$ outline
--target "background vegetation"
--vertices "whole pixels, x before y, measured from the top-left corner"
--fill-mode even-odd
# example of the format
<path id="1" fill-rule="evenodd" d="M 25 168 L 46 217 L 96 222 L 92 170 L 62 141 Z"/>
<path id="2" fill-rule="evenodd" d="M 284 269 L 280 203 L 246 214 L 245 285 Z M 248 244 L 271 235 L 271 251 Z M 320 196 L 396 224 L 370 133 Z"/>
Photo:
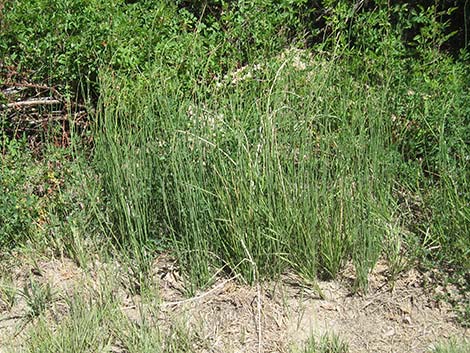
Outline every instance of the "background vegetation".
<path id="1" fill-rule="evenodd" d="M 470 267 L 470 109 L 468 37 L 468 2 L 407 2 L 326 0 L 176 1 L 67 0 L 59 2 L 47 0 L 9 1 L 2 3 L 0 34 L 1 72 L 4 83 L 19 77 L 54 87 L 71 100 L 88 104 L 90 125 L 86 141 L 72 131 L 73 143 L 66 150 L 51 146 L 38 157 L 27 149 L 27 139 L 11 133 L 12 121 L 7 109 L 2 107 L 2 149 L 0 209 L 0 244 L 4 252 L 30 244 L 64 253 L 80 262 L 86 261 L 85 243 L 106 244 L 103 249 L 117 249 L 126 253 L 138 288 L 142 287 L 151 258 L 166 249 L 178 258 L 193 289 L 210 284 L 216 273 L 238 274 L 249 283 L 293 270 L 312 283 L 319 277 L 334 278 L 349 261 L 355 265 L 357 289 L 366 290 L 368 274 L 380 257 L 388 258 L 391 279 L 406 266 L 442 267 L 468 284 Z M 468 323 L 468 307 L 461 314 Z"/>

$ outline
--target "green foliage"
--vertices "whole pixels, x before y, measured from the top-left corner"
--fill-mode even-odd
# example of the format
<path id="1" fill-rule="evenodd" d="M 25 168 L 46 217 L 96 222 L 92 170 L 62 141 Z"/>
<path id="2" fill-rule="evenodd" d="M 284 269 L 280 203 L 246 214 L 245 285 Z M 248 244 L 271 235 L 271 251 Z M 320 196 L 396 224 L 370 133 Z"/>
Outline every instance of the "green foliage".
<path id="1" fill-rule="evenodd" d="M 119 349 L 131 353 L 151 353 L 194 352 L 193 346 L 196 337 L 180 324 L 175 323 L 166 331 L 154 323 L 152 315 L 156 315 L 156 309 L 149 312 L 142 310 L 139 314 L 143 316 L 142 322 L 137 323 L 126 316 L 116 299 L 111 293 L 99 293 L 106 296 L 106 302 L 102 303 L 98 299 L 98 303 L 75 297 L 69 298 L 66 305 L 67 315 L 53 324 L 44 318 L 40 319 L 36 325 L 28 330 L 28 342 L 22 351 L 34 353 L 58 353 L 107 352 L 114 349 Z M 107 287 L 104 291 L 108 291 Z"/>
<path id="2" fill-rule="evenodd" d="M 6 248 L 24 242 L 38 226 L 45 241 L 81 262 L 85 261 L 83 240 L 92 221 L 90 208 L 101 223 L 100 233 L 109 234 L 114 246 L 131 251 L 132 270 L 141 282 L 149 268 L 152 251 L 166 247 L 175 249 L 193 284 L 204 285 L 220 267 L 251 281 L 293 268 L 305 278 L 334 277 L 348 260 L 355 264 L 358 286 L 365 289 L 369 273 L 386 248 L 396 276 L 403 252 L 410 251 L 464 273 L 469 267 L 470 136 L 468 62 L 453 59 L 441 51 L 453 34 L 447 20 L 456 14 L 451 6 L 422 6 L 405 2 L 328 0 L 178 1 L 173 4 L 161 1 L 69 0 L 58 3 L 50 0 L 9 1 L 5 4 L 0 35 L 0 50 L 6 65 L 15 65 L 22 71 L 34 70 L 32 77 L 71 88 L 89 88 L 99 101 L 93 123 L 93 164 L 98 176 L 70 166 L 64 154 L 48 165 L 36 163 L 20 141 L 3 139 L 0 209 L 0 245 Z M 284 49 L 316 42 L 311 52 Z M 76 189 L 85 181 L 90 188 Z"/>
<path id="3" fill-rule="evenodd" d="M 337 335 L 332 334 L 328 335 L 323 335 L 318 339 L 312 336 L 308 339 L 302 352 L 305 353 L 348 353 L 349 351 L 348 345 L 341 340 Z"/>
<path id="4" fill-rule="evenodd" d="M 459 341 L 455 339 L 451 339 L 446 343 L 442 343 L 436 346 L 432 351 L 432 353 L 469 353 L 470 351 L 470 344 L 467 340 Z"/>
<path id="5" fill-rule="evenodd" d="M 3 11 L 3 22 L 0 34 L 0 51 L 5 58 L 5 64 L 16 65 L 20 71 L 32 71 L 34 78 L 55 84 L 66 85 L 71 88 L 73 94 L 78 88 L 96 90 L 98 71 L 103 64 L 125 72 L 132 72 L 142 67 L 148 62 L 156 59 L 166 51 L 162 46 L 180 25 L 178 18 L 174 15 L 171 6 L 167 6 L 162 2 L 143 1 L 131 6 L 120 0 L 105 1 L 99 0 L 69 0 L 60 2 L 45 0 L 37 0 L 26 2 L 13 0 L 7 2 Z"/>
<path id="6" fill-rule="evenodd" d="M 317 42 L 318 46 L 336 53 L 351 50 L 366 57 L 365 63 L 358 70 L 380 68 L 390 62 L 397 66 L 401 59 L 412 56 L 429 56 L 429 52 L 438 50 L 454 33 L 448 33 L 448 18 L 454 10 L 450 7 L 443 9 L 437 5 L 425 7 L 402 4 L 390 5 L 386 2 L 377 0 L 364 7 L 359 3 L 349 1 L 265 0 L 243 1 L 177 1 L 174 5 L 161 1 L 140 1 L 129 3 L 122 0 L 69 0 L 58 3 L 50 0 L 36 0 L 27 3 L 16 0 L 9 0 L 5 5 L 0 36 L 0 50 L 6 65 L 16 65 L 21 72 L 27 72 L 38 80 L 68 86 L 75 94 L 78 88 L 87 96 L 91 95 L 96 99 L 98 73 L 102 65 L 124 73 L 134 73 L 158 61 L 164 69 L 174 72 L 188 80 L 187 86 L 194 87 L 198 82 L 269 55 L 295 43 Z M 210 59 L 199 63 L 196 57 Z"/>
<path id="7" fill-rule="evenodd" d="M 27 310 L 25 318 L 26 322 L 28 322 L 44 314 L 47 308 L 51 305 L 53 298 L 53 294 L 52 289 L 48 283 L 44 284 L 40 284 L 34 280 L 30 279 L 29 284 L 26 282 L 24 288 L 17 293 L 26 300 Z"/>
<path id="8" fill-rule="evenodd" d="M 117 237 L 139 251 L 149 239 L 171 241 L 193 283 L 203 284 L 212 276 L 213 268 L 223 267 L 228 271 L 242 274 L 249 281 L 281 273 L 288 265 L 313 281 L 318 273 L 334 277 L 349 258 L 353 259 L 359 275 L 357 284 L 364 289 L 370 271 L 380 255 L 384 231 L 378 226 L 384 216 L 387 220 L 393 207 L 390 196 L 394 161 L 389 155 L 389 139 L 390 121 L 384 118 L 379 107 L 384 102 L 381 90 L 365 90 L 356 80 L 343 80 L 343 71 L 333 70 L 326 62 L 316 61 L 318 68 L 301 69 L 302 53 L 292 52 L 254 67 L 248 67 L 236 77 L 220 83 L 219 91 L 205 99 L 206 87 L 200 87 L 196 98 L 181 91 L 177 83 L 164 83 L 158 74 L 147 73 L 132 82 L 107 78 L 102 111 L 97 132 L 95 160 L 102 176 Z M 115 86 L 125 87 L 116 95 Z M 341 97 L 335 106 L 331 104 L 336 97 Z"/>
<path id="9" fill-rule="evenodd" d="M 91 209 L 97 205 L 97 193 L 93 174 L 84 170 L 80 169 L 80 156 L 76 156 L 74 161 L 70 159 L 71 151 L 51 146 L 45 146 L 43 151 L 44 156 L 34 156 L 27 146 L 26 139 L 10 139 L 4 136 L 0 158 L 0 248 L 6 252 L 16 247 L 21 247 L 29 243 L 39 249 L 46 249 L 65 254 L 79 263 L 83 263 L 86 257 L 83 251 L 84 242 L 90 238 L 89 231 L 96 222 L 90 218 L 92 214 Z"/>
<path id="10" fill-rule="evenodd" d="M 281 1 L 263 0 L 254 1 L 222 2 L 220 16 L 214 29 L 221 31 L 222 39 L 226 43 L 229 56 L 238 58 L 241 64 L 255 60 L 279 50 L 288 45 L 291 40 L 301 39 L 306 29 L 302 21 L 311 11 L 305 0 L 285 0 Z"/>
<path id="11" fill-rule="evenodd" d="M 188 1 L 180 0 L 176 2 L 182 13 L 190 13 L 198 22 L 198 28 L 202 30 L 204 38 L 208 38 L 214 48 L 220 47 L 221 60 L 238 60 L 238 64 L 242 64 L 280 49 L 285 45 L 306 37 L 308 30 L 310 16 L 318 11 L 318 8 L 307 0 L 286 0 L 276 1 L 270 0 L 236 1 L 215 0 L 207 1 Z"/>
<path id="12" fill-rule="evenodd" d="M 34 189 L 38 179 L 40 172 L 32 163 L 32 159 L 25 146 L 25 140 L 7 140 L 3 139 L 3 152 L 0 156 L 1 163 L 0 172 L 0 249 L 5 250 L 17 245 L 23 244 L 32 236 L 33 224 L 39 217 L 38 208 L 39 201 L 37 195 L 34 194 Z"/>
<path id="13" fill-rule="evenodd" d="M 366 52 L 373 57 L 385 49 L 391 55 L 412 56 L 416 58 L 420 56 L 424 58 L 428 52 L 440 50 L 444 44 L 458 32 L 450 29 L 450 20 L 458 8 L 455 4 L 444 4 L 437 2 L 431 5 L 404 1 L 392 3 L 381 0 L 374 0 L 366 2 L 359 2 L 343 0 L 323 0 L 324 18 L 326 22 L 324 30 L 330 39 L 319 44 L 340 44 L 344 47 L 359 49 Z M 389 59 L 385 55 L 379 59 Z"/>
<path id="14" fill-rule="evenodd" d="M 222 2 L 212 5 L 220 8 L 214 16 L 209 3 L 206 17 L 198 17 L 198 12 L 203 12 L 204 4 L 180 4 L 180 9 L 163 1 L 140 1 L 130 4 L 122 0 L 67 0 L 59 3 L 47 0 L 36 0 L 27 3 L 16 0 L 7 1 L 3 13 L 2 29 L 0 33 L 0 52 L 5 59 L 4 64 L 17 66 L 20 72 L 26 72 L 36 79 L 68 87 L 75 94 L 78 89 L 87 96 L 97 94 L 97 76 L 102 65 L 124 73 L 134 73 L 158 61 L 164 69 L 186 78 L 191 83 L 211 74 L 215 74 L 280 49 L 289 43 L 290 39 L 303 37 L 303 26 L 300 19 L 310 12 L 305 0 L 291 0 L 281 1 L 261 0 L 246 2 Z M 210 62 L 203 62 L 201 67 L 196 61 L 187 62 L 187 53 L 196 49 L 200 51 L 195 57 L 211 57 Z"/>

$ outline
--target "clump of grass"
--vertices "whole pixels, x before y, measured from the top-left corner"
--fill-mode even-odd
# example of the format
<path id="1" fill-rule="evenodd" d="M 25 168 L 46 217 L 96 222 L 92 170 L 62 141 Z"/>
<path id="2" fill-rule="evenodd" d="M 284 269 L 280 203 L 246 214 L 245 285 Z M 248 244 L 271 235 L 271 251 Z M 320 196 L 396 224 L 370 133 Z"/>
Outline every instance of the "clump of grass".
<path id="1" fill-rule="evenodd" d="M 163 213 L 163 204 L 159 198 L 161 174 L 162 168 L 157 167 L 163 161 L 162 146 L 159 141 L 164 141 L 159 134 L 163 129 L 159 126 L 163 119 L 159 116 L 166 112 L 157 110 L 159 100 L 164 99 L 157 96 L 162 92 L 155 91 L 155 101 L 152 92 L 154 88 L 146 79 L 132 85 L 126 79 L 109 78 L 102 80 L 103 92 L 102 101 L 102 109 L 97 119 L 95 159 L 97 171 L 101 174 L 105 195 L 106 211 L 102 213 L 103 209 L 97 209 L 97 213 L 102 225 L 102 231 L 111 235 L 114 240 L 114 246 L 130 256 L 129 263 L 135 264 L 131 267 L 139 282 L 144 279 L 149 268 L 151 256 L 149 250 L 159 244 L 162 230 L 161 214 Z"/>
<path id="2" fill-rule="evenodd" d="M 469 353 L 470 351 L 470 343 L 466 340 L 464 340 L 460 341 L 453 339 L 448 342 L 438 344 L 438 345 L 430 351 L 433 353 Z"/>
<path id="3" fill-rule="evenodd" d="M 0 302 L 5 306 L 7 310 L 11 310 L 15 303 L 17 298 L 18 290 L 14 284 L 12 277 L 6 274 L 3 274 L 0 280 Z"/>
<path id="4" fill-rule="evenodd" d="M 105 309 L 92 306 L 81 300 L 70 301 L 70 311 L 68 316 L 55 328 L 45 319 L 41 320 L 36 327 L 29 332 L 29 340 L 26 352 L 101 352 L 109 349 L 111 337 L 106 327 L 106 322 L 107 318 Z"/>
<path id="5" fill-rule="evenodd" d="M 304 348 L 302 349 L 302 353 L 345 353 L 349 352 L 348 345 L 341 340 L 336 334 L 324 334 L 319 339 L 312 336 L 307 341 L 304 345 Z"/>
<path id="6" fill-rule="evenodd" d="M 453 246 L 458 249 L 451 262 L 465 268 L 468 220 L 466 212 L 459 211 L 468 203 L 468 183 L 458 174 L 467 168 L 463 157 L 469 154 L 464 142 L 468 133 L 457 127 L 459 119 L 465 118 L 457 107 L 461 107 L 463 82 L 457 78 L 462 68 L 443 60 L 435 77 L 423 81 L 422 76 L 432 73 L 426 64 L 412 63 L 413 73 L 403 79 L 396 58 L 365 71 L 364 63 L 340 45 L 338 55 L 302 55 L 294 49 L 210 81 L 199 56 L 204 49 L 190 40 L 183 72 L 202 78 L 190 90 L 184 76 L 172 71 L 170 77 L 163 75 L 160 63 L 150 65 L 141 73 L 128 77 L 103 70 L 100 83 L 101 101 L 95 132 L 95 164 L 102 178 L 108 215 L 99 214 L 104 230 L 111 233 L 118 247 L 130 250 L 135 275 L 144 279 L 154 246 L 173 249 L 193 286 L 205 285 L 219 269 L 237 273 L 249 282 L 278 275 L 290 267 L 311 281 L 320 276 L 333 279 L 349 260 L 355 265 L 357 290 L 366 290 L 369 274 L 382 254 L 387 253 L 393 278 L 403 265 L 400 259 L 409 243 L 390 224 L 410 227 L 404 234 L 413 236 L 421 247 L 429 238 L 445 257 Z M 405 215 L 400 213 L 400 202 L 397 190 L 422 194 L 428 203 L 423 214 L 432 214 L 441 200 L 450 207 L 430 220 L 424 217 L 413 224 L 406 224 Z M 443 101 L 437 93 L 441 84 L 449 86 Z M 444 175 L 451 166 L 454 172 Z M 353 60 L 347 63 L 341 55 Z"/>
<path id="7" fill-rule="evenodd" d="M 109 233 L 112 245 L 126 252 L 138 288 L 144 283 L 155 249 L 170 248 L 175 251 L 192 285 L 205 285 L 220 268 L 240 274 L 248 281 L 276 276 L 290 267 L 306 278 L 335 277 L 346 262 L 352 261 L 356 269 L 358 289 L 366 289 L 368 274 L 385 251 L 394 277 L 403 265 L 400 258 L 412 243 L 400 238 L 392 224 L 407 227 L 406 237 L 413 237 L 419 254 L 464 273 L 469 271 L 469 177 L 468 64 L 454 60 L 435 51 L 449 38 L 444 13 L 436 6 L 412 9 L 419 17 L 400 6 L 352 7 L 346 4 L 312 10 L 288 1 L 266 7 L 264 1 L 247 4 L 169 4 L 165 2 L 74 1 L 54 5 L 54 12 L 41 0 L 26 4 L 7 2 L 3 14 L 6 23 L 0 34 L 6 44 L 0 47 L 7 63 L 22 69 L 39 68 L 35 76 L 69 88 L 89 90 L 83 97 L 100 100 L 94 127 L 94 166 L 100 176 L 97 195 L 103 186 L 104 203 L 88 200 L 101 224 L 100 234 Z M 19 168 L 31 160 L 17 140 L 2 138 L 2 165 L 0 207 L 0 244 L 8 248 L 29 241 L 40 227 L 44 248 L 53 242 L 55 248 L 83 265 L 87 260 L 84 249 L 89 217 L 75 208 L 76 197 L 66 202 L 44 198 L 21 188 L 30 179 Z M 325 40 L 317 46 L 316 56 L 297 50 L 278 52 L 286 43 L 302 38 L 301 27 L 311 34 L 306 16 L 301 21 L 296 14 L 317 12 L 324 27 Z M 399 200 L 397 189 L 405 195 L 421 195 L 424 204 L 409 223 L 397 209 L 408 200 Z M 45 178 L 56 190 L 63 180 L 50 170 L 52 177 Z M 407 43 L 408 31 L 420 33 Z M 226 72 L 229 67 L 240 68 L 235 72 Z M 256 65 L 248 61 L 263 57 Z M 1 125 L 10 125 L 3 115 Z M 20 163 L 19 154 L 29 158 Z"/>
<path id="8" fill-rule="evenodd" d="M 237 83 L 225 82 L 207 99 L 206 92 L 213 87 L 202 87 L 192 96 L 179 91 L 177 83 L 163 82 L 161 76 L 143 75 L 132 83 L 107 76 L 103 78 L 103 109 L 98 122 L 95 159 L 103 178 L 113 226 L 112 230 L 120 244 L 129 244 L 137 259 L 143 259 L 143 253 L 150 242 L 161 241 L 175 249 L 192 283 L 205 284 L 217 268 L 239 273 L 248 281 L 261 277 L 277 275 L 291 266 L 304 276 L 314 280 L 319 273 L 333 278 L 348 259 L 352 258 L 358 273 L 358 286 L 364 288 L 370 271 L 380 255 L 385 231 L 378 226 L 380 219 L 392 215 L 391 197 L 394 163 L 390 155 L 390 123 L 383 113 L 387 91 L 368 89 L 358 82 L 343 79 L 340 71 L 319 60 L 315 70 L 291 70 L 288 59 L 253 68 L 250 78 Z"/>
<path id="9" fill-rule="evenodd" d="M 53 302 L 54 298 L 54 294 L 52 289 L 49 283 L 42 284 L 32 279 L 30 279 L 29 283 L 25 283 L 23 289 L 18 291 L 18 294 L 25 300 L 26 304 L 26 308 L 25 321 L 28 322 L 43 315 Z"/>
<path id="10" fill-rule="evenodd" d="M 393 224 L 389 223 L 383 224 L 388 230 L 387 234 L 384 240 L 385 257 L 388 263 L 389 268 L 388 270 L 389 274 L 388 276 L 390 281 L 394 282 L 396 278 L 401 272 L 407 268 L 408 264 L 407 259 L 405 255 L 405 246 L 406 230 L 399 224 L 396 222 Z"/>
<path id="11" fill-rule="evenodd" d="M 24 352 L 68 352 L 72 353 L 93 352 L 100 352 L 120 350 L 132 353 L 169 352 L 193 352 L 192 346 L 193 342 L 191 334 L 184 328 L 176 323 L 164 333 L 162 328 L 153 322 L 152 317 L 157 313 L 144 310 L 139 314 L 143 317 L 138 323 L 126 316 L 121 310 L 115 297 L 109 293 L 110 287 L 101 288 L 96 301 L 75 297 L 70 298 L 67 302 L 68 306 L 66 315 L 54 323 L 44 317 L 28 331 L 28 339 Z M 101 298 L 107 298 L 103 302 Z"/>

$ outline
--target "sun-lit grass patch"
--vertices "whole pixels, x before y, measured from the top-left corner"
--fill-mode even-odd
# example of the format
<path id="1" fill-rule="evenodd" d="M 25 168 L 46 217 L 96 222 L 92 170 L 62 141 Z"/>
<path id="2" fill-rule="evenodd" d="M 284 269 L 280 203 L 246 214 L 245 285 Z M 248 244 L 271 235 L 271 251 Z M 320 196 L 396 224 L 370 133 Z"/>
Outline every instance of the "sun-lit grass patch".
<path id="1" fill-rule="evenodd" d="M 179 91 L 177 84 L 164 83 L 159 76 L 139 76 L 134 82 L 103 76 L 103 102 L 96 138 L 96 164 L 103 178 L 116 239 L 131 246 L 137 258 L 143 258 L 146 244 L 153 242 L 171 243 L 193 282 L 204 284 L 218 268 L 241 273 L 246 280 L 276 275 L 291 267 L 312 280 L 318 275 L 334 277 L 348 259 L 353 259 L 358 275 L 358 285 L 365 288 L 368 274 L 380 255 L 386 231 L 382 226 L 384 219 L 391 222 L 396 206 L 392 198 L 395 162 L 391 140 L 391 120 L 384 113 L 388 86 L 380 90 L 369 89 L 354 80 L 344 80 L 341 72 L 320 61 L 311 63 L 308 70 L 290 71 L 290 58 L 259 68 L 249 80 L 238 83 L 229 82 L 205 99 L 204 94 L 212 87 L 202 87 L 196 98 Z"/>
<path id="2" fill-rule="evenodd" d="M 470 352 L 470 344 L 468 341 L 464 340 L 457 340 L 453 339 L 448 342 L 444 343 L 441 343 L 435 346 L 436 347 L 431 350 L 432 353 L 466 353 Z"/>
<path id="3" fill-rule="evenodd" d="M 318 338 L 313 337 L 313 336 L 306 341 L 303 348 L 302 353 L 348 353 L 349 351 L 348 345 L 341 340 L 340 337 L 334 334 L 326 334 Z"/>

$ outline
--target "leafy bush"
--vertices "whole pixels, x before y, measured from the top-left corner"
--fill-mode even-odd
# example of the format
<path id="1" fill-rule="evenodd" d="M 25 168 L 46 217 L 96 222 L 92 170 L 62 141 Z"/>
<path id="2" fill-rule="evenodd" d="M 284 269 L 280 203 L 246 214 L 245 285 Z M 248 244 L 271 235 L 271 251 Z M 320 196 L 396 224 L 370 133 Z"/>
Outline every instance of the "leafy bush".
<path id="1" fill-rule="evenodd" d="M 198 73 L 193 70 L 198 64 L 186 62 L 186 53 L 198 47 L 204 50 L 199 57 L 211 56 L 209 67 L 213 74 L 218 74 L 221 69 L 241 64 L 254 55 L 266 54 L 286 44 L 287 34 L 282 34 L 289 26 L 293 28 L 298 24 L 297 16 L 305 6 L 304 1 L 292 1 L 277 3 L 265 0 L 234 5 L 224 4 L 219 17 L 203 23 L 192 13 L 184 7 L 180 9 L 163 1 L 140 1 L 130 4 L 122 0 L 70 0 L 59 2 L 47 0 L 36 0 L 27 3 L 16 0 L 12 0 L 5 3 L 0 39 L 0 52 L 5 59 L 4 65 L 15 65 L 20 71 L 29 73 L 30 77 L 53 84 L 65 85 L 74 93 L 80 88 L 86 94 L 96 94 L 98 71 L 103 66 L 119 71 L 129 73 L 141 70 L 146 66 L 158 61 L 165 68 L 187 78 L 191 83 L 209 63 L 202 62 Z"/>
<path id="2" fill-rule="evenodd" d="M 52 146 L 45 148 L 43 157 L 34 156 L 29 149 L 25 139 L 9 139 L 4 135 L 0 159 L 0 249 L 4 252 L 28 243 L 39 248 L 43 246 L 53 251 L 59 251 L 78 261 L 83 261 L 77 242 L 82 243 L 87 239 L 87 231 L 94 223 L 89 217 L 91 213 L 87 208 L 94 206 L 96 195 L 91 188 L 86 187 L 89 175 L 79 169 L 79 156 L 74 161 L 70 161 L 70 151 L 60 149 Z M 82 238 L 76 239 L 78 235 Z"/>
<path id="3" fill-rule="evenodd" d="M 0 249 L 5 250 L 17 245 L 23 244 L 32 236 L 33 224 L 39 217 L 38 207 L 38 198 L 34 193 L 34 185 L 38 175 L 38 170 L 32 166 L 32 160 L 29 153 L 25 152 L 25 142 L 20 140 L 3 141 L 3 152 L 0 156 L 1 160 L 0 179 Z"/>
<path id="4" fill-rule="evenodd" d="M 49 0 L 35 0 L 27 3 L 17 0 L 8 0 L 5 5 L 0 34 L 0 52 L 4 58 L 4 64 L 17 66 L 19 70 L 39 80 L 68 86 L 74 94 L 79 87 L 86 94 L 97 94 L 98 71 L 103 66 L 127 73 L 136 72 L 155 62 L 187 79 L 193 87 L 198 81 L 216 76 L 279 51 L 295 43 L 317 42 L 321 47 L 336 51 L 335 47 L 352 48 L 365 57 L 366 67 L 362 66 L 358 70 L 383 67 L 386 62 L 396 65 L 407 55 L 423 55 L 430 49 L 439 49 L 452 35 L 447 29 L 446 14 L 453 11 L 433 6 L 427 8 L 405 4 L 388 5 L 387 1 L 369 1 L 367 6 L 358 6 L 357 2 L 332 0 L 318 1 L 299 0 L 209 1 L 178 1 L 173 4 L 164 1 L 84 0 L 70 0 L 58 2 Z M 209 58 L 199 63 L 195 61 L 188 63 L 186 54 L 198 48 L 200 58 Z"/>
<path id="5" fill-rule="evenodd" d="M 54 84 L 67 85 L 74 93 L 77 88 L 96 90 L 98 71 L 103 64 L 125 72 L 133 72 L 155 58 L 155 53 L 163 55 L 163 49 L 160 51 L 155 48 L 165 43 L 165 38 L 171 37 L 181 24 L 173 9 L 162 2 L 144 1 L 131 5 L 119 0 L 70 0 L 58 2 L 47 0 L 36 0 L 28 2 L 13 0 L 7 2 L 3 11 L 2 29 L 0 33 L 0 52 L 5 58 L 5 64 L 17 66 L 20 71 L 31 72 L 33 78 Z"/>

